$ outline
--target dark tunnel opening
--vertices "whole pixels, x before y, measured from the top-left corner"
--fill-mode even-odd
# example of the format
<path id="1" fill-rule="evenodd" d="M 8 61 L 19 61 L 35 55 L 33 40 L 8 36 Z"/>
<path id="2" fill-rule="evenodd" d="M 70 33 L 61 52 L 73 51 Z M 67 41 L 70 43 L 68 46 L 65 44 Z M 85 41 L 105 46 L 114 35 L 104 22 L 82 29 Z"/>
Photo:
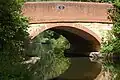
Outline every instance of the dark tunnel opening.
<path id="1" fill-rule="evenodd" d="M 60 29 L 55 29 L 54 28 L 50 29 L 50 30 L 54 31 L 59 34 L 63 35 L 69 42 L 70 44 L 70 48 L 64 51 L 65 58 L 66 57 L 92 57 L 90 56 L 89 55 L 90 52 L 95 52 L 98 50 L 94 47 L 97 46 L 91 41 L 85 39 L 75 34 L 68 31 L 67 31 Z"/>

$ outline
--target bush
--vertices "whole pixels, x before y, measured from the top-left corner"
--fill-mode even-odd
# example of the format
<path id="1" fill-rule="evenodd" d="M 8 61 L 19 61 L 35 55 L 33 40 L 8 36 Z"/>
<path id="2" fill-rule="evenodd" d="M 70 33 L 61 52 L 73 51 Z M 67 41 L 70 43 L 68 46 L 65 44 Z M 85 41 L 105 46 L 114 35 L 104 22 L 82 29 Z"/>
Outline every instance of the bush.
<path id="1" fill-rule="evenodd" d="M 105 53 L 106 56 L 104 57 L 106 57 L 104 61 L 105 61 L 104 63 L 104 67 L 108 69 L 112 72 L 113 76 L 112 74 L 113 78 L 112 76 L 113 79 L 111 80 L 119 80 L 120 78 L 119 74 L 120 76 L 120 62 L 119 64 L 120 56 L 120 4 L 119 0 L 116 0 L 114 4 L 113 2 L 113 6 L 115 6 L 113 8 L 109 10 L 111 21 L 112 19 L 113 25 L 112 29 L 110 33 L 111 34 L 113 34 L 108 36 L 111 36 L 109 40 L 104 43 L 103 44 L 103 48 L 102 46 L 101 52 Z"/>
<path id="2" fill-rule="evenodd" d="M 28 38 L 27 27 L 28 29 L 28 22 L 26 18 L 22 16 L 21 11 L 21 9 L 23 2 L 22 0 L 1 0 L 0 3 L 0 42 L 2 46 L 1 47 L 2 49 L 0 50 L 2 54 L 4 51 L 4 54 L 11 54 L 9 55 L 16 54 L 20 54 L 24 49 L 24 43 L 23 45 L 24 41 Z"/>
<path id="3" fill-rule="evenodd" d="M 21 9 L 24 2 L 23 0 L 0 0 L 0 80 L 9 80 L 14 79 L 15 76 L 16 78 L 15 80 L 21 77 L 19 77 L 22 71 L 20 68 L 21 68 L 20 63 L 22 60 L 23 62 L 24 56 L 23 58 L 24 54 L 24 41 L 27 40 L 28 36 L 27 30 L 28 26 L 28 20 L 24 17 L 23 16 L 21 13 Z M 19 63 L 19 67 L 18 65 Z M 16 67 L 17 65 L 17 69 Z"/>

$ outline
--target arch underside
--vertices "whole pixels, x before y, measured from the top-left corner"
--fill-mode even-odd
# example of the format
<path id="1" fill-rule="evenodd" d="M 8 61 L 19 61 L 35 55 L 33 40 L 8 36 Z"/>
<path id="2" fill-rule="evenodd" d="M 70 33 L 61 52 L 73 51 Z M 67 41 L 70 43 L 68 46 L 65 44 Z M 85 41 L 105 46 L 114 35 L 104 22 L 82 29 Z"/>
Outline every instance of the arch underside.
<path id="1" fill-rule="evenodd" d="M 43 25 L 42 28 L 39 29 L 39 32 L 33 32 L 34 34 L 32 35 L 35 35 L 31 38 L 33 38 L 39 34 L 40 33 L 46 30 L 52 30 L 64 36 L 70 43 L 70 45 L 71 45 L 69 50 L 66 50 L 66 54 L 69 53 L 74 53 L 75 56 L 75 53 L 80 53 L 84 54 L 88 52 L 88 53 L 92 52 L 99 51 L 100 47 L 100 39 L 94 32 L 83 26 L 79 25 L 68 24 L 64 23 L 66 24 L 49 24 L 44 27 Z"/>
<path id="2" fill-rule="evenodd" d="M 50 28 L 50 30 L 52 30 L 64 36 L 70 43 L 70 49 L 65 51 L 66 55 L 67 53 L 70 54 L 70 53 L 74 55 L 71 56 L 80 56 L 76 54 L 81 54 L 79 53 L 84 54 L 89 54 L 89 52 L 94 52 L 99 51 L 100 47 L 100 40 L 99 42 L 97 37 L 96 36 L 98 35 L 93 36 L 95 35 L 92 35 L 88 32 L 83 31 L 83 30 L 67 26 L 56 26 L 58 27 Z"/>
<path id="3" fill-rule="evenodd" d="M 75 46 L 73 45 L 80 46 L 75 48 L 78 48 L 80 50 L 81 48 L 81 51 L 99 51 L 100 47 L 100 40 L 99 42 L 97 38 L 96 40 L 96 36 L 89 34 L 89 32 L 85 32 L 85 31 L 70 27 L 65 28 L 67 27 L 65 26 L 66 27 L 62 26 L 64 27 L 61 26 L 53 28 L 50 29 L 64 36 L 64 38 L 65 36 L 67 40 L 68 38 L 68 40 L 71 44 L 71 46 Z"/>

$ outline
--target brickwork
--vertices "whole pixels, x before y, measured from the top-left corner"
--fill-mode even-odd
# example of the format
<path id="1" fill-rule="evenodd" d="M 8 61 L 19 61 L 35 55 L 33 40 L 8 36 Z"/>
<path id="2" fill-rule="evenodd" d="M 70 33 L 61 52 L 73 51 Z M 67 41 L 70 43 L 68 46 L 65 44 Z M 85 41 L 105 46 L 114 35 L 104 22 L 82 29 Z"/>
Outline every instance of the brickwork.
<path id="1" fill-rule="evenodd" d="M 52 22 L 102 22 L 111 23 L 111 22 L 108 18 L 108 8 L 109 10 L 112 6 L 111 4 L 105 3 L 96 3 L 88 2 L 90 3 L 86 2 L 28 2 L 27 4 L 26 2 L 22 10 L 24 15 L 25 16 L 30 18 L 30 23 L 35 23 Z"/>

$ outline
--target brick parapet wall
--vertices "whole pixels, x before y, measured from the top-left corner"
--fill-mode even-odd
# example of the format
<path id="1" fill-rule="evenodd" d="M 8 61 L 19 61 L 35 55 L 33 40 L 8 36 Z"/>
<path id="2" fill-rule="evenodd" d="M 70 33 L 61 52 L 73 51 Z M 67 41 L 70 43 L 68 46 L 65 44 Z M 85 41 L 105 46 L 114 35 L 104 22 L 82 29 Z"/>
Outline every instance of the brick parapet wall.
<path id="1" fill-rule="evenodd" d="M 36 23 L 40 24 L 38 23 L 51 22 L 100 22 L 107 23 L 111 23 L 113 22 L 108 19 L 109 14 L 108 16 L 108 9 L 112 8 L 112 5 L 107 3 L 101 3 L 85 2 L 29 2 L 25 3 L 23 8 L 22 11 L 24 16 L 29 17 L 29 23 Z"/>

